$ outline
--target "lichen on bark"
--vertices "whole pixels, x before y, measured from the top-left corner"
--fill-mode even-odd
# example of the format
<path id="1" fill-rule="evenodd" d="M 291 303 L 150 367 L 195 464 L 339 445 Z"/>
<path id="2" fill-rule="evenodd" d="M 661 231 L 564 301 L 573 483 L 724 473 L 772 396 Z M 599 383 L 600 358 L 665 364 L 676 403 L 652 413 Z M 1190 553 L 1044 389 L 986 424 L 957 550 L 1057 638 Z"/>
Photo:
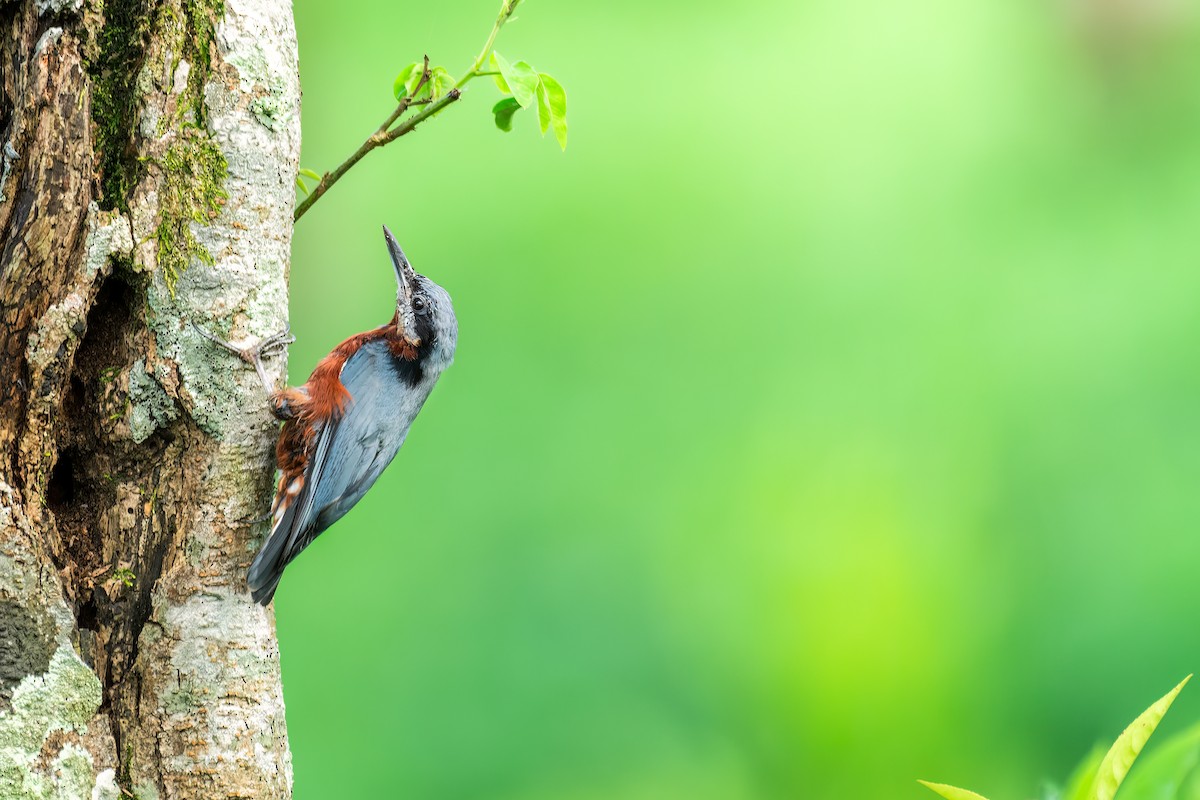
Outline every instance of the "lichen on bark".
<path id="1" fill-rule="evenodd" d="M 31 671 L 19 677 L 6 668 L 0 687 L 0 796 L 6 800 L 70 799 L 90 797 L 96 784 L 96 756 L 104 756 L 104 746 L 88 747 L 104 737 L 107 721 L 97 714 L 103 699 L 103 683 L 73 648 L 74 619 L 63 604 L 57 577 L 37 561 L 36 538 L 29 520 L 16 505 L 16 491 L 0 480 L 0 530 L 4 535 L 0 556 L 0 628 L 25 630 L 19 642 L 31 658 L 20 666 Z"/>

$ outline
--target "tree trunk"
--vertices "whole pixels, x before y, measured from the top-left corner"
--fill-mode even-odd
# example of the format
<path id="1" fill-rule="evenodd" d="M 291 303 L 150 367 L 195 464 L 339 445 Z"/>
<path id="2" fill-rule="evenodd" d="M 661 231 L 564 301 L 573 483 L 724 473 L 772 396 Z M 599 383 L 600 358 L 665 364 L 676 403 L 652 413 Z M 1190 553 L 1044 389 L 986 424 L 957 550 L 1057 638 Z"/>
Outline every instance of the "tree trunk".
<path id="1" fill-rule="evenodd" d="M 273 615 L 250 601 L 244 574 L 266 525 L 251 521 L 265 513 L 272 492 L 274 426 L 254 372 L 195 333 L 193 323 L 230 338 L 263 336 L 283 328 L 299 137 L 299 92 L 291 4 L 283 0 L 0 0 L 0 798 L 286 798 L 292 785 Z"/>

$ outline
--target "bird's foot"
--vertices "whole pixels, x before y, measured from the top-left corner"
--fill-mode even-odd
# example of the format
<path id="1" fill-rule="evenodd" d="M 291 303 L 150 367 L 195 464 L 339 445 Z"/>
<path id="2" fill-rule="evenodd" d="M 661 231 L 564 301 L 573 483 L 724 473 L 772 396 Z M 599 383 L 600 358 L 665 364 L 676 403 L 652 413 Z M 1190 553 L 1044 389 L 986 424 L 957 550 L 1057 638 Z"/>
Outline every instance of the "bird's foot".
<path id="1" fill-rule="evenodd" d="M 287 346 L 295 341 L 295 337 L 290 333 L 290 325 L 277 333 L 260 340 L 257 344 L 247 347 L 238 347 L 216 336 L 197 324 L 192 323 L 193 328 L 202 336 L 232 353 L 254 367 L 268 395 L 275 394 L 266 373 L 262 358 L 278 355 L 286 351 Z"/>
<path id="2" fill-rule="evenodd" d="M 296 337 L 290 333 L 290 326 L 286 326 L 283 330 L 276 333 L 263 339 L 256 347 L 259 357 L 271 357 L 279 354 L 285 352 L 288 346 L 296 341 Z"/>
<path id="3" fill-rule="evenodd" d="M 295 341 L 295 337 L 290 333 L 290 325 L 277 333 L 260 340 L 257 344 L 249 347 L 239 347 L 228 342 L 213 334 L 198 324 L 192 323 L 192 327 L 202 336 L 229 351 L 248 363 L 253 365 L 257 360 L 277 355 L 285 350 L 287 346 Z"/>

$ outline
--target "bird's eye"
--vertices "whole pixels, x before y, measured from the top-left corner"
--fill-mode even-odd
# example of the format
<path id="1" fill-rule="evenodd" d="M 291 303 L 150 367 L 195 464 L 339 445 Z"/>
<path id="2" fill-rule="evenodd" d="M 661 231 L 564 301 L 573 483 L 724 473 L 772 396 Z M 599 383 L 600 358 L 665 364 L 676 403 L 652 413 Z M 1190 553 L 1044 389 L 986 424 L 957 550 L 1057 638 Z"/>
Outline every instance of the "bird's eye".
<path id="1" fill-rule="evenodd" d="M 420 312 L 427 311 L 428 305 L 426 298 L 421 295 L 416 295 L 413 299 L 412 304 L 415 311 Z"/>

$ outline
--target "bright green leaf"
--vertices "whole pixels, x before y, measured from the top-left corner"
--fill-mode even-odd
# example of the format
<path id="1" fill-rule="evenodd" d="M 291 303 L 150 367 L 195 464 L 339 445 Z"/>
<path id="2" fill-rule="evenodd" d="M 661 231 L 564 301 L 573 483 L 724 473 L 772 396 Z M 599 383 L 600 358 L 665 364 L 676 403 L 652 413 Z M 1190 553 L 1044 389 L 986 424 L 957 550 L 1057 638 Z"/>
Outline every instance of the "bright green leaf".
<path id="1" fill-rule="evenodd" d="M 544 87 L 548 101 L 552 124 L 556 138 L 564 151 L 567 141 L 566 97 L 564 88 L 552 77 L 543 73 L 540 77 L 540 85 Z"/>
<path id="2" fill-rule="evenodd" d="M 405 67 L 397 76 L 393 85 L 393 93 L 397 102 L 400 102 L 407 91 L 407 85 L 414 71 L 419 75 L 420 73 L 418 64 L 414 62 Z"/>
<path id="3" fill-rule="evenodd" d="M 310 169 L 305 169 L 303 168 L 299 170 L 299 174 L 305 177 L 308 177 L 314 180 L 321 181 L 321 176 L 317 173 Z"/>
<path id="4" fill-rule="evenodd" d="M 497 51 L 493 51 L 490 57 L 494 69 L 500 72 L 500 75 L 496 77 L 497 86 L 503 91 L 512 95 L 512 91 L 506 79 L 508 74 L 512 72 L 512 65 Z"/>
<path id="5" fill-rule="evenodd" d="M 498 68 L 507 85 L 511 90 L 513 95 L 524 109 L 535 102 L 536 94 L 539 78 L 537 73 L 525 61 L 520 61 L 515 64 L 511 64 L 502 56 L 498 52 L 494 52 Z"/>
<path id="6" fill-rule="evenodd" d="M 301 191 L 307 196 L 309 192 L 305 183 L 299 175 L 296 178 L 296 182 L 297 188 Z"/>
<path id="7" fill-rule="evenodd" d="M 492 75 L 497 86 L 502 93 L 508 95 L 512 94 L 511 90 L 500 72 L 498 61 L 498 54 L 493 51 L 489 58 L 489 70 L 498 74 Z"/>
<path id="8" fill-rule="evenodd" d="M 1196 798 L 1194 781 L 1200 776 L 1200 725 L 1194 725 L 1181 733 L 1174 736 L 1165 743 L 1156 746 L 1153 752 L 1140 760 L 1138 769 L 1121 786 L 1120 800 L 1161 800 L 1165 798 Z M 1180 791 L 1191 780 L 1193 790 L 1187 793 Z"/>
<path id="9" fill-rule="evenodd" d="M 550 125 L 551 121 L 551 111 L 545 86 L 539 81 L 537 92 L 538 115 L 541 132 L 544 136 Z"/>
<path id="10" fill-rule="evenodd" d="M 1106 754 L 1096 773 L 1090 794 L 1091 800 L 1112 800 L 1136 759 L 1178 694 L 1190 679 L 1190 675 L 1146 710 L 1126 728 Z"/>
<path id="11" fill-rule="evenodd" d="M 935 792 L 947 800 L 987 800 L 979 794 L 967 790 L 944 784 L 939 784 L 921 780 L 918 782 Z"/>
<path id="12" fill-rule="evenodd" d="M 432 96 L 435 98 L 442 97 L 454 88 L 456 82 L 452 75 L 451 76 L 445 68 L 439 66 L 432 69 L 431 74 Z"/>
<path id="13" fill-rule="evenodd" d="M 502 99 L 494 105 L 492 111 L 494 115 L 496 124 L 499 129 L 503 131 L 511 131 L 513 116 L 521 107 L 515 98 L 510 96 Z"/>
<path id="14" fill-rule="evenodd" d="M 517 84 L 526 88 L 529 92 L 528 102 L 522 103 L 523 107 L 528 107 L 535 102 L 537 89 L 540 82 L 540 74 L 524 61 L 518 61 L 512 65 L 512 77 L 507 78 L 510 85 Z M 521 100 L 519 90 L 514 90 L 514 96 Z"/>
<path id="15" fill-rule="evenodd" d="M 414 68 L 407 78 L 405 85 L 405 94 L 411 96 L 415 99 L 419 96 L 429 94 L 429 81 L 425 82 L 418 91 L 417 87 L 421 82 L 424 72 L 424 63 L 419 64 L 414 64 Z"/>

